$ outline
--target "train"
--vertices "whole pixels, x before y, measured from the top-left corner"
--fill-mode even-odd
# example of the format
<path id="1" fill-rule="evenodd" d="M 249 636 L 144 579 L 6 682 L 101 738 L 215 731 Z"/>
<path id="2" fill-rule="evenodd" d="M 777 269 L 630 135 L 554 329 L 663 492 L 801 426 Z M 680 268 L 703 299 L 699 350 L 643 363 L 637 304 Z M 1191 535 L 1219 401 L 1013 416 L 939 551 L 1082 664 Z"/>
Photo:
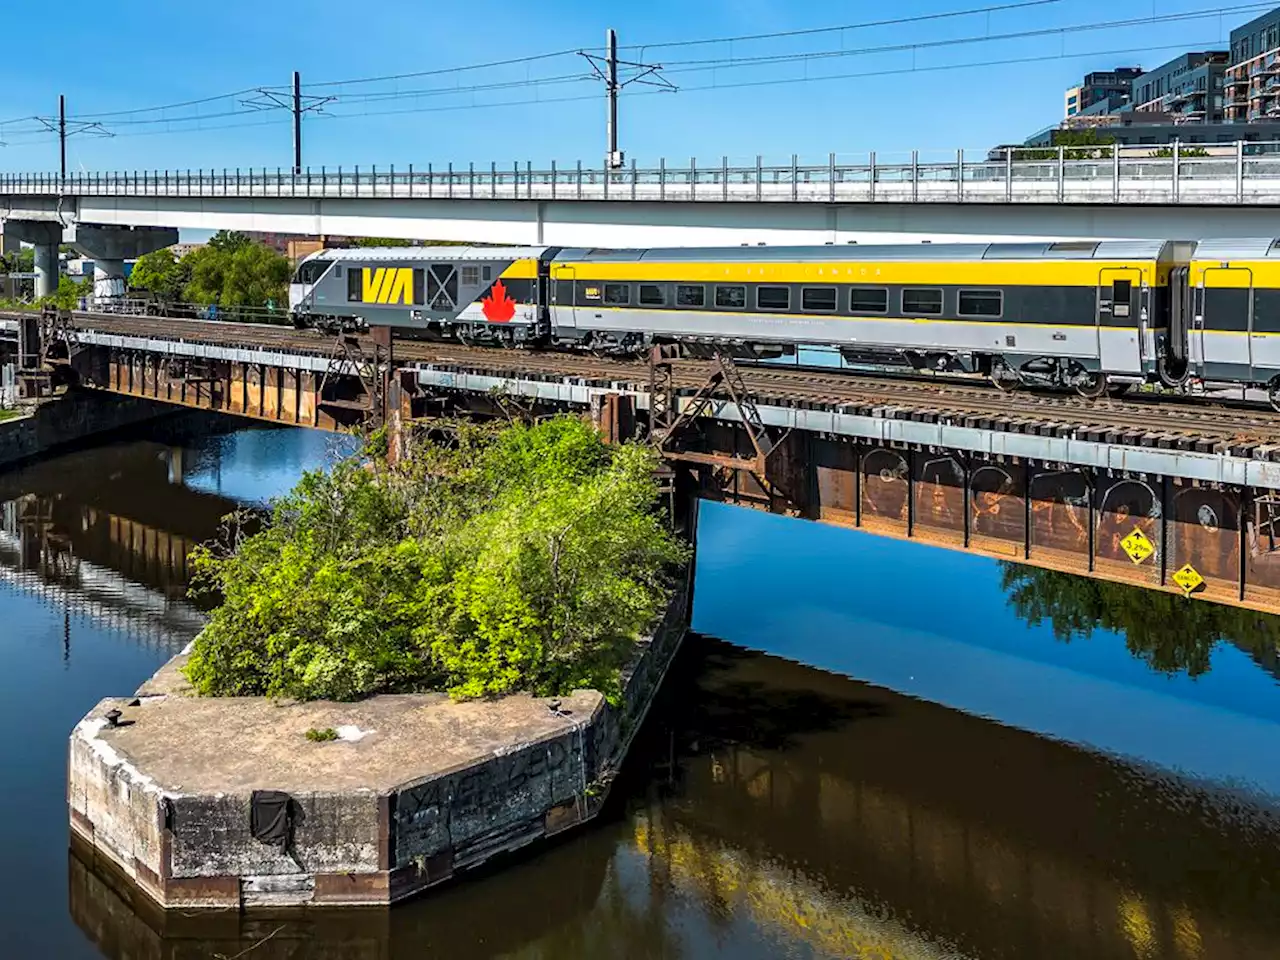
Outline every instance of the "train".
<path id="1" fill-rule="evenodd" d="M 719 350 L 737 358 L 778 358 L 807 345 L 835 348 L 852 362 L 884 361 L 926 372 L 980 374 L 1005 391 L 1023 386 L 1071 389 L 1094 399 L 1149 382 L 1177 389 L 1193 379 L 1263 388 L 1280 410 L 1280 239 L 1245 239 L 1097 241 L 623 249 L 463 246 L 326 249 L 301 260 L 290 285 L 290 307 L 294 325 L 330 331 L 391 327 L 404 335 L 479 345 L 592 351 L 610 355 L 638 354 L 660 343 L 695 354 Z"/>

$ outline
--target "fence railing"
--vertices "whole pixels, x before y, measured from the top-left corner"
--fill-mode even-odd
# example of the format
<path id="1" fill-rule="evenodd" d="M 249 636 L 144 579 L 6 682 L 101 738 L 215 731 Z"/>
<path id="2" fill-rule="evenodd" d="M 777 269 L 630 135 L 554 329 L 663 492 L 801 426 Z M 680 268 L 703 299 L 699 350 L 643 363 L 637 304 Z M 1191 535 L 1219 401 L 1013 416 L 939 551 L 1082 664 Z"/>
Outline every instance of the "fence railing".
<path id="1" fill-rule="evenodd" d="M 803 162 L 795 155 L 787 163 L 730 163 L 727 157 L 709 165 L 695 160 L 614 169 L 576 164 L 535 169 L 531 161 L 513 164 L 338 167 L 158 170 L 60 174 L 0 174 L 0 194 L 14 196 L 249 197 L 297 198 L 769 202 L 887 202 L 1239 204 L 1280 202 L 1280 146 L 1280 142 L 1195 146 L 1096 146 L 1084 148 L 1004 148 L 973 157 L 960 150 L 950 159 L 922 161 L 917 150 L 907 162 L 880 162 L 874 152 L 851 162 L 832 154 L 822 163 Z"/>

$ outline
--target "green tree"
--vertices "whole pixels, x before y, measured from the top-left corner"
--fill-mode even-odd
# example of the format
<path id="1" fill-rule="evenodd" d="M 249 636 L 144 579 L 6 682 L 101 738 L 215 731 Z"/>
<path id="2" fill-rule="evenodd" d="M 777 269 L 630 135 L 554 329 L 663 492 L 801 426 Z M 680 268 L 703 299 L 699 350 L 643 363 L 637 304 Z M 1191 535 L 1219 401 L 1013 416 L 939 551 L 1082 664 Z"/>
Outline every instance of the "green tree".
<path id="1" fill-rule="evenodd" d="M 189 270 L 189 278 L 183 289 L 183 300 L 203 306 L 214 304 L 232 310 L 239 308 L 260 309 L 271 303 L 280 304 L 287 302 L 287 288 L 291 270 L 287 258 L 268 247 L 247 240 L 240 234 L 219 234 L 207 245 L 192 251 L 182 261 L 182 266 Z"/>
<path id="2" fill-rule="evenodd" d="M 589 685 L 616 697 L 620 669 L 669 596 L 673 573 L 688 555 L 655 512 L 654 454 L 641 446 L 607 447 L 589 424 L 565 416 L 532 427 L 460 428 L 456 443 L 423 443 L 407 463 L 343 461 L 328 473 L 309 473 L 292 493 L 277 503 L 265 528 L 247 537 L 236 520 L 223 547 L 196 552 L 197 589 L 219 593 L 223 599 L 195 644 L 186 674 L 201 694 L 350 698 L 377 692 L 444 688 L 461 697 L 499 694 L 524 689 L 547 695 Z"/>
<path id="3" fill-rule="evenodd" d="M 172 302 L 181 300 L 184 289 L 191 279 L 191 266 L 186 260 L 177 258 L 171 248 L 165 248 L 138 257 L 128 281 L 131 288 L 150 292 L 162 300 Z"/>
<path id="4" fill-rule="evenodd" d="M 1033 160 L 1056 159 L 1058 155 L 1058 147 L 1063 147 L 1065 155 L 1068 159 L 1099 159 L 1104 156 L 1110 156 L 1111 150 L 1094 149 L 1116 144 L 1114 136 L 1100 133 L 1095 129 L 1073 130 L 1055 130 L 1052 135 L 1052 146 L 1048 148 L 1032 148 L 1014 151 L 1013 160 Z"/>
<path id="5" fill-rule="evenodd" d="M 254 242 L 246 235 L 238 231 L 220 230 L 211 237 L 206 246 L 215 250 L 227 252 L 233 252 Z"/>
<path id="6" fill-rule="evenodd" d="M 34 272 L 34 260 L 35 254 L 34 247 L 25 247 L 20 249 L 10 257 L 10 266 L 11 272 L 20 273 L 30 273 Z"/>
<path id="7" fill-rule="evenodd" d="M 1184 158 L 1189 157 L 1206 157 L 1210 156 L 1208 150 L 1202 147 L 1192 147 L 1180 146 L 1179 151 L 1179 156 Z M 1153 158 L 1173 158 L 1173 149 L 1171 145 L 1167 147 L 1162 147 L 1150 152 L 1149 156 Z"/>
<path id="8" fill-rule="evenodd" d="M 93 287 L 93 282 L 91 278 L 81 281 L 77 281 L 71 277 L 64 274 L 60 276 L 58 284 L 54 294 L 40 298 L 35 302 L 41 306 L 53 306 L 62 310 L 73 310 L 78 308 L 80 299 L 91 294 Z"/>

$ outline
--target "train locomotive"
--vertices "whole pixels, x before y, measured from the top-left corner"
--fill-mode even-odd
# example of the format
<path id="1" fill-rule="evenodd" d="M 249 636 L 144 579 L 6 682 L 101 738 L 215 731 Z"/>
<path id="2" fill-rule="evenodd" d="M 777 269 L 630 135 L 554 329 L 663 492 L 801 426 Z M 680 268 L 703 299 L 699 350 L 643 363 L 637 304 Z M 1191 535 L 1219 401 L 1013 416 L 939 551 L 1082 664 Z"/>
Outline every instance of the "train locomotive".
<path id="1" fill-rule="evenodd" d="M 402 334 L 473 344 L 592 350 L 612 354 L 636 354 L 656 343 L 680 344 L 691 352 L 720 350 L 742 359 L 791 355 L 799 345 L 833 346 L 855 362 L 878 358 L 922 370 L 983 374 L 1002 389 L 1030 386 L 1069 388 L 1093 398 L 1151 381 L 1175 388 L 1194 378 L 1263 387 L 1280 410 L 1280 240 L 1239 240 L 790 246 L 611 250 L 546 247 L 405 247 L 317 251 L 300 263 L 289 291 L 295 325 L 337 331 L 389 325 Z"/>

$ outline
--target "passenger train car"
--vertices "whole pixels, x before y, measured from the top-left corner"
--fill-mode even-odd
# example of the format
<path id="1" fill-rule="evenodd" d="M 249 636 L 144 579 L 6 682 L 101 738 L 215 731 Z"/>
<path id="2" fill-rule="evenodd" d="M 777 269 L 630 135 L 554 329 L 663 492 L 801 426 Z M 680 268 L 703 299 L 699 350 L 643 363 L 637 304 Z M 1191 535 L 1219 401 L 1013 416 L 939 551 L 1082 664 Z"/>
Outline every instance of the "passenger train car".
<path id="1" fill-rule="evenodd" d="M 320 251 L 301 262 L 289 294 L 296 324 L 337 330 L 384 325 L 430 337 L 459 341 L 632 353 L 663 342 L 760 358 L 790 353 L 799 345 L 828 345 L 856 358 L 884 357 L 921 369 L 983 373 L 1004 389 L 1021 385 L 1071 387 L 1090 397 L 1156 379 L 1175 387 L 1190 377 L 1265 385 L 1280 400 L 1280 240 L 1214 240 L 785 247 L 681 248 L 632 250 L 456 247 L 380 248 Z"/>

